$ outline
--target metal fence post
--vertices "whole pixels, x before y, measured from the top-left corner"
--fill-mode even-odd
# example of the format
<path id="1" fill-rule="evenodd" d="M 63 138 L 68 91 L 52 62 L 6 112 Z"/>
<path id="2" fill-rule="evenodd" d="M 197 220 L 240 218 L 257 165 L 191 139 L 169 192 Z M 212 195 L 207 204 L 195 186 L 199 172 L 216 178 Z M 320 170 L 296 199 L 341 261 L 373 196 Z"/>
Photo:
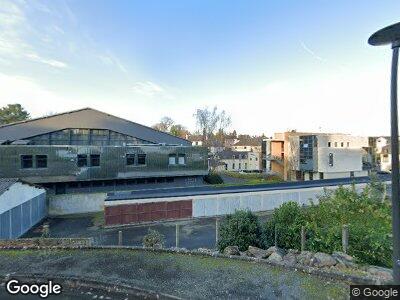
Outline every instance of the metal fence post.
<path id="1" fill-rule="evenodd" d="M 218 246 L 219 236 L 219 231 L 220 221 L 218 217 L 216 219 L 216 227 L 215 231 L 216 230 L 215 234 L 216 238 L 216 247 Z"/>
<path id="2" fill-rule="evenodd" d="M 306 241 L 306 235 L 305 226 L 302 226 L 301 229 L 301 251 L 305 251 Z"/>
<path id="3" fill-rule="evenodd" d="M 347 254 L 348 249 L 348 245 L 349 233 L 348 225 L 343 225 L 342 228 L 342 248 L 343 252 Z"/>
<path id="4" fill-rule="evenodd" d="M 118 246 L 122 246 L 122 231 L 120 231 L 122 230 L 118 231 Z"/>
<path id="5" fill-rule="evenodd" d="M 275 247 L 278 247 L 278 232 L 277 227 L 275 224 L 274 233 L 274 241 Z"/>
<path id="6" fill-rule="evenodd" d="M 178 224 L 176 224 L 176 248 L 179 248 L 180 236 L 180 225 Z"/>

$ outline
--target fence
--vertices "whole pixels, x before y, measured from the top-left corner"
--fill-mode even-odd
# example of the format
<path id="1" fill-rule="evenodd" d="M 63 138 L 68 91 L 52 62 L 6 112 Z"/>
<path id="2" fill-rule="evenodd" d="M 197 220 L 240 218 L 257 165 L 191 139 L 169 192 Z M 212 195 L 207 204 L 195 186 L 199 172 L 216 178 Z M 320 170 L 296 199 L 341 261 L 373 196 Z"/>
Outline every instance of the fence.
<path id="1" fill-rule="evenodd" d="M 44 193 L 35 197 L 30 200 L 0 214 L 0 239 L 10 239 L 17 238 L 29 230 L 32 226 L 36 224 L 45 217 L 46 213 L 46 196 Z"/>

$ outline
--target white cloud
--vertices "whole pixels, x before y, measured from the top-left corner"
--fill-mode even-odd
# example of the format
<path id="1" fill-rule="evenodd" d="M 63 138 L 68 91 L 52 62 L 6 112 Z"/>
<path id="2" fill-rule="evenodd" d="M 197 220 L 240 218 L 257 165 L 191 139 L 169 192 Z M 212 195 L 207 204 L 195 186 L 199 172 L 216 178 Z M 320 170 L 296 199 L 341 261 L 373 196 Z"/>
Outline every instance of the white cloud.
<path id="1" fill-rule="evenodd" d="M 164 89 L 164 88 L 157 84 L 153 82 L 149 81 L 138 81 L 133 85 L 132 90 L 135 93 L 143 96 L 150 97 L 154 97 L 156 96 L 165 98 L 169 99 L 173 99 L 174 97 Z"/>
<path id="2" fill-rule="evenodd" d="M 22 8 L 14 2 L 3 0 L 0 3 L 0 59 L 5 60 L 15 59 L 18 60 L 25 59 L 57 68 L 64 68 L 68 65 L 64 62 L 51 58 L 46 57 L 40 53 L 42 49 L 38 49 L 31 43 L 30 43 L 27 37 L 34 37 L 43 41 L 49 38 L 45 36 L 35 36 L 33 33 L 32 27 Z M 40 9 L 43 11 L 46 7 L 44 5 L 40 5 Z M 46 12 L 50 13 L 50 9 Z"/>

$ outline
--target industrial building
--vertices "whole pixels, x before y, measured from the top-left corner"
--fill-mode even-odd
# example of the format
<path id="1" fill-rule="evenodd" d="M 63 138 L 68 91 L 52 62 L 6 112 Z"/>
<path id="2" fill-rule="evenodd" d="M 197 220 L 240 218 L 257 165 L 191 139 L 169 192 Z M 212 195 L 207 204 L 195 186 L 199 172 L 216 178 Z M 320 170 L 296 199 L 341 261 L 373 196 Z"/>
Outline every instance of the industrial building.
<path id="1" fill-rule="evenodd" d="M 98 191 L 109 191 L 121 189 L 140 189 L 144 186 L 184 186 L 201 184 L 203 176 L 208 172 L 207 150 L 201 147 L 192 147 L 190 141 L 117 117 L 89 108 L 54 115 L 0 126 L 0 177 L 7 178 L 20 178 L 28 182 L 38 184 L 47 188 L 50 194 L 83 193 Z"/>

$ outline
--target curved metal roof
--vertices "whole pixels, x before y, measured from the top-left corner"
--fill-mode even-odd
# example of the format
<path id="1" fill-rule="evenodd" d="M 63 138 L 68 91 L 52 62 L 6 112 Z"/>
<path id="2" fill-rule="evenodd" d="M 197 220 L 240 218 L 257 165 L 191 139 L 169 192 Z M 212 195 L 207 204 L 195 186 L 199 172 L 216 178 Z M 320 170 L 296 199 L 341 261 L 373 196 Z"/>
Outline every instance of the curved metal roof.
<path id="1" fill-rule="evenodd" d="M 168 134 L 134 122 L 130 121 L 90 108 L 86 108 L 78 110 L 72 111 L 54 115 L 0 126 L 0 140 L 14 141 L 28 138 L 39 135 L 70 128 L 87 129 L 108 129 L 154 143 L 176 144 L 188 146 L 192 144 L 190 141 Z"/>

